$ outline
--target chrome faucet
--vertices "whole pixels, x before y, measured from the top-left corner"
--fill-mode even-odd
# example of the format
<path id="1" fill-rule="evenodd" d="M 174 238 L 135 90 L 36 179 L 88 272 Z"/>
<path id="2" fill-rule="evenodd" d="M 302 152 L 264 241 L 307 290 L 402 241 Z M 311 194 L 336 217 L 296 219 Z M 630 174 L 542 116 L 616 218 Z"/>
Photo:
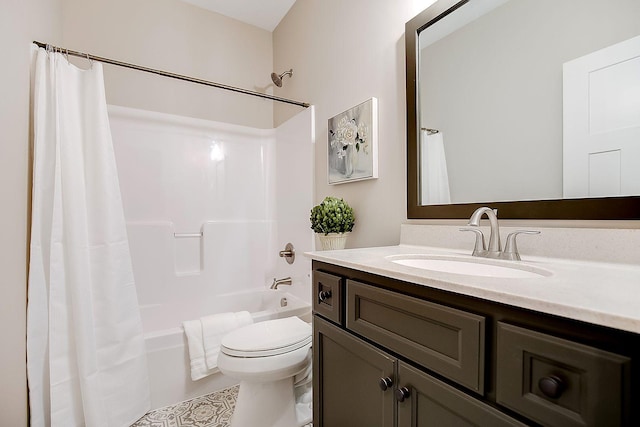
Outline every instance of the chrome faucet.
<path id="1" fill-rule="evenodd" d="M 292 278 L 290 277 L 285 277 L 287 278 L 278 279 L 274 278 L 273 281 L 272 286 L 271 284 L 270 289 L 277 289 L 279 285 L 292 285 Z"/>
<path id="2" fill-rule="evenodd" d="M 469 219 L 468 226 L 471 227 L 479 227 L 481 218 L 485 213 L 490 222 L 490 233 L 488 249 L 484 248 L 479 254 L 475 255 L 493 258 L 497 258 L 502 250 L 501 245 L 498 220 L 497 217 L 497 211 L 488 207 L 482 207 L 475 210 Z M 467 229 L 466 229 L 463 231 L 472 231 Z M 482 233 L 479 229 L 480 233 Z"/>
<path id="3" fill-rule="evenodd" d="M 513 260 L 519 260 L 521 259 L 517 249 L 516 238 L 517 234 L 539 234 L 539 231 L 522 230 L 518 230 L 508 235 L 505 250 L 502 251 L 497 214 L 497 209 L 492 209 L 488 207 L 480 207 L 473 212 L 468 222 L 468 227 L 461 228 L 460 231 L 470 231 L 476 233 L 476 239 L 472 256 Z M 490 233 L 488 249 L 485 244 L 484 235 L 479 228 L 481 217 L 486 214 L 490 222 Z"/>

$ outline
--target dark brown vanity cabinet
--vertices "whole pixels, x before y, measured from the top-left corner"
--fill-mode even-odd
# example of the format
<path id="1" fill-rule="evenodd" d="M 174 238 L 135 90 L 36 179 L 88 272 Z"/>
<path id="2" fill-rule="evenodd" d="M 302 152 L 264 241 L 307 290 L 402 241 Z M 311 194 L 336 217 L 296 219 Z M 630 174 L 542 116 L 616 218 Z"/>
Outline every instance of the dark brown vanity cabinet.
<path id="1" fill-rule="evenodd" d="M 314 261 L 314 427 L 429 426 L 640 426 L 639 374 L 632 369 L 640 354 L 640 339 L 637 335 L 538 313 Z"/>
<path id="2" fill-rule="evenodd" d="M 314 426 L 379 427 L 394 425 L 394 400 L 392 384 L 383 390 L 381 381 L 392 381 L 395 376 L 397 362 L 395 358 L 351 335 L 317 316 L 313 320 L 314 338 L 314 356 L 318 363 L 314 363 L 314 388 L 319 391 L 313 395 L 322 399 L 314 402 Z"/>
<path id="3" fill-rule="evenodd" d="M 404 427 L 480 426 L 521 426 L 524 425 L 477 400 L 371 345 L 315 315 L 313 325 L 314 331 L 314 426 L 375 427 L 397 426 Z"/>

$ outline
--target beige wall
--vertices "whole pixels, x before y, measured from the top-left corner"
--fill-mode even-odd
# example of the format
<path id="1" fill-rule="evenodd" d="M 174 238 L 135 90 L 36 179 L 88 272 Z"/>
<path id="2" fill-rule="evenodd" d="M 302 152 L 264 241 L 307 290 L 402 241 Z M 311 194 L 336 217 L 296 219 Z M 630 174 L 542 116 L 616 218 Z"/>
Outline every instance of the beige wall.
<path id="1" fill-rule="evenodd" d="M 3 65 L 0 69 L 0 128 L 2 132 L 2 140 L 0 144 L 0 222 L 3 226 L 0 241 L 0 270 L 2 274 L 0 282 L 0 380 L 0 424 L 10 426 L 27 426 L 27 397 L 25 347 L 26 323 L 26 279 L 28 223 L 27 219 L 30 175 L 28 138 L 29 130 L 29 94 L 30 42 L 35 39 L 58 41 L 60 37 L 60 0 L 4 0 L 0 5 L 0 38 L 3 48 Z"/>
<path id="2" fill-rule="evenodd" d="M 342 197 L 352 205 L 356 214 L 356 226 L 347 247 L 381 246 L 398 243 L 400 223 L 406 222 L 406 135 L 404 26 L 407 21 L 431 4 L 432 0 L 352 0 L 347 2 L 338 0 L 299 0 L 274 32 L 274 67 L 279 70 L 294 68 L 294 78 L 286 80 L 283 88 L 275 90 L 275 94 L 312 103 L 316 106 L 316 173 L 315 198 L 318 203 L 327 195 Z M 327 185 L 327 122 L 328 118 L 371 97 L 378 97 L 379 104 L 379 179 L 333 186 Z M 504 221 L 505 224 L 525 226 L 616 228 L 639 228 L 640 221 Z M 284 105 L 275 105 L 274 116 L 276 125 L 295 113 L 296 108 Z M 415 220 L 409 222 L 425 224 L 446 224 L 456 228 L 466 222 L 461 220 Z"/>
<path id="3" fill-rule="evenodd" d="M 270 32 L 176 0 L 62 0 L 64 4 L 63 15 L 63 45 L 67 48 L 175 73 L 186 75 L 255 91 L 264 92 L 271 89 L 272 56 L 272 41 Z M 272 101 L 117 67 L 104 65 L 107 103 L 118 105 L 263 128 L 271 128 L 273 123 Z"/>
<path id="4" fill-rule="evenodd" d="M 284 88 L 275 90 L 275 94 L 312 103 L 316 106 L 316 175 L 315 196 L 317 203 L 328 195 L 342 197 L 355 209 L 356 225 L 347 247 L 356 247 L 394 244 L 399 241 L 400 224 L 406 219 L 406 194 L 405 173 L 406 157 L 404 24 L 416 13 L 416 1 L 408 0 L 301 0 L 296 3 L 274 32 L 274 67 L 279 70 L 294 68 L 294 78 L 285 80 Z M 330 186 L 327 183 L 327 119 L 373 96 L 379 99 L 379 179 Z M 275 109 L 275 124 L 280 123 L 296 111 L 293 107 L 277 105 Z"/>

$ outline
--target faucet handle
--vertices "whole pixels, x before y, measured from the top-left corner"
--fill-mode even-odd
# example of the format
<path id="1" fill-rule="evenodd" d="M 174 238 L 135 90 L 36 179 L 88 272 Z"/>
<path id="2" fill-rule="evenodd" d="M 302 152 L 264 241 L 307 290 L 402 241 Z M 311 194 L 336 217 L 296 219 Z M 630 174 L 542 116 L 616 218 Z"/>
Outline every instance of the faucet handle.
<path id="1" fill-rule="evenodd" d="M 294 247 L 291 243 L 287 243 L 284 250 L 280 251 L 279 252 L 279 256 L 285 258 L 288 264 L 293 264 L 295 260 L 295 251 Z"/>
<path id="2" fill-rule="evenodd" d="M 518 230 L 508 234 L 506 241 L 505 246 L 502 256 L 503 259 L 516 260 L 521 260 L 517 247 L 516 243 L 516 239 L 517 235 L 522 234 L 528 234 L 532 235 L 536 234 L 540 234 L 540 231 L 528 230 Z"/>
<path id="3" fill-rule="evenodd" d="M 469 227 L 464 227 L 459 229 L 459 231 L 467 231 L 474 232 L 476 235 L 475 243 L 472 255 L 475 256 L 479 255 L 481 253 L 486 252 L 486 246 L 483 231 L 478 227 L 471 226 Z"/>

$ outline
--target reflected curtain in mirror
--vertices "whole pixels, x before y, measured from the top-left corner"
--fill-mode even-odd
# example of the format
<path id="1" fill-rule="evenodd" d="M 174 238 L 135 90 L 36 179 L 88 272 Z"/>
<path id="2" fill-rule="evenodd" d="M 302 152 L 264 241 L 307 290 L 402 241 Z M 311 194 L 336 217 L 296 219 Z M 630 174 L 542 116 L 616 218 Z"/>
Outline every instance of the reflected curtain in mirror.
<path id="1" fill-rule="evenodd" d="M 447 204 L 451 202 L 445 150 L 442 132 L 434 129 L 422 128 L 420 134 L 421 172 L 421 198 L 422 204 L 436 205 L 441 204 Z"/>

